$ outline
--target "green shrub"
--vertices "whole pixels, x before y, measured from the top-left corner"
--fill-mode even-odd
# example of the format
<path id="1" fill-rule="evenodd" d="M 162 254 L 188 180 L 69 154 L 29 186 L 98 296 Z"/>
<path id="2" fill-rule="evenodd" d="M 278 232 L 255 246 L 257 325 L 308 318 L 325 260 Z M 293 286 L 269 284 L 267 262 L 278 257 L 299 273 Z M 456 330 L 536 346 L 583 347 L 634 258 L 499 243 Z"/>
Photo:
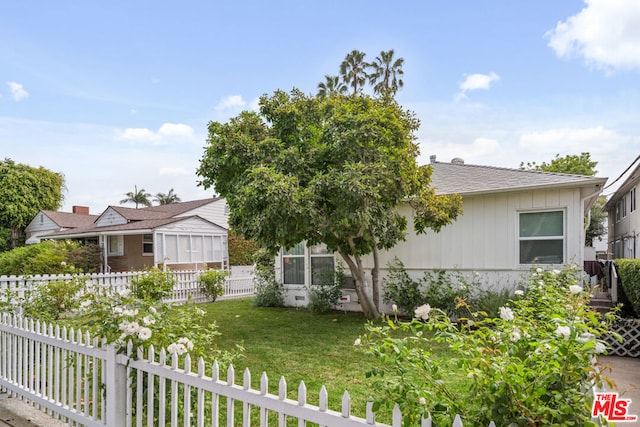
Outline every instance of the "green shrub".
<path id="1" fill-rule="evenodd" d="M 383 279 L 385 290 L 383 298 L 384 303 L 394 302 L 397 306 L 401 314 L 412 315 L 416 307 L 425 304 L 441 309 L 454 317 L 457 313 L 457 306 L 459 299 L 467 301 L 478 284 L 470 282 L 460 272 L 451 272 L 444 270 L 435 270 L 431 272 L 425 272 L 422 278 L 413 279 L 407 274 L 401 261 L 396 258 L 388 267 L 389 274 Z"/>
<path id="2" fill-rule="evenodd" d="M 313 312 L 319 314 L 327 313 L 335 309 L 342 295 L 342 285 L 344 281 L 344 272 L 338 267 L 333 274 L 329 274 L 324 277 L 317 277 L 314 284 L 307 288 L 309 299 L 308 308 Z"/>
<path id="3" fill-rule="evenodd" d="M 175 277 L 170 273 L 154 267 L 137 276 L 133 277 L 131 281 L 131 292 L 135 298 L 153 303 L 162 301 L 165 297 L 169 296 L 172 292 L 176 282 Z"/>
<path id="4" fill-rule="evenodd" d="M 83 272 L 93 272 L 98 271 L 101 260 L 101 250 L 97 245 L 91 244 L 84 245 L 80 242 L 70 241 L 44 241 L 37 244 L 16 248 L 7 252 L 0 253 L 0 275 L 12 275 L 61 274 Z"/>
<path id="5" fill-rule="evenodd" d="M 616 259 L 616 264 L 617 264 L 624 293 L 628 299 L 633 310 L 636 316 L 640 314 L 640 259 Z"/>
<path id="6" fill-rule="evenodd" d="M 403 264 L 399 259 L 395 258 L 388 266 L 388 273 L 383 280 L 383 286 L 385 290 L 383 297 L 383 301 L 388 304 L 394 302 L 397 306 L 402 314 L 412 314 L 415 308 L 423 304 L 423 296 L 420 288 L 421 284 L 420 282 L 411 278 L 406 271 Z"/>
<path id="7" fill-rule="evenodd" d="M 234 235 L 230 233 L 228 237 L 229 263 L 234 266 L 241 265 L 250 265 L 254 263 L 254 257 L 256 253 L 260 248 L 255 242 Z"/>
<path id="8" fill-rule="evenodd" d="M 84 287 L 86 282 L 85 278 L 75 276 L 69 280 L 60 280 L 48 282 L 39 285 L 27 293 L 24 300 L 21 303 L 24 315 L 30 318 L 42 320 L 48 322 L 56 321 L 79 307 L 80 303 L 79 293 Z"/>
<path id="9" fill-rule="evenodd" d="M 589 306 L 589 293 L 584 290 L 581 268 L 569 267 L 563 271 L 535 269 L 531 272 L 527 281 L 521 284 L 522 294 L 499 309 L 499 316 L 491 317 L 469 310 L 459 323 L 454 323 L 446 312 L 426 304 L 415 309 L 416 318 L 406 322 L 389 319 L 381 324 L 367 324 L 367 335 L 356 341 L 356 345 L 363 345 L 366 352 L 375 356 L 378 362 L 366 375 L 374 380 L 373 386 L 380 392 L 375 396 L 373 409 L 383 406 L 389 409 L 398 404 L 403 416 L 403 425 L 418 426 L 422 417 L 430 413 L 436 425 L 451 425 L 455 414 L 460 414 L 465 425 L 486 426 L 492 421 L 501 426 L 534 426 L 549 425 L 566 426 L 591 425 L 592 387 L 602 387 L 608 380 L 593 363 L 594 357 L 606 351 L 607 343 L 601 338 L 608 332 L 616 313 L 608 313 L 603 317 Z M 444 360 L 433 356 L 434 342 L 450 348 L 451 356 Z"/>
<path id="10" fill-rule="evenodd" d="M 212 302 L 216 300 L 218 296 L 222 296 L 224 293 L 224 285 L 229 272 L 218 270 L 209 270 L 200 273 L 198 277 L 200 285 L 201 291 L 210 298 Z"/>
<path id="11" fill-rule="evenodd" d="M 276 281 L 275 276 L 274 262 L 275 256 L 269 250 L 261 249 L 254 254 L 255 272 L 255 281 L 256 295 L 253 301 L 253 306 L 264 307 L 280 307 L 284 306 L 284 300 L 285 290 L 283 284 Z"/>

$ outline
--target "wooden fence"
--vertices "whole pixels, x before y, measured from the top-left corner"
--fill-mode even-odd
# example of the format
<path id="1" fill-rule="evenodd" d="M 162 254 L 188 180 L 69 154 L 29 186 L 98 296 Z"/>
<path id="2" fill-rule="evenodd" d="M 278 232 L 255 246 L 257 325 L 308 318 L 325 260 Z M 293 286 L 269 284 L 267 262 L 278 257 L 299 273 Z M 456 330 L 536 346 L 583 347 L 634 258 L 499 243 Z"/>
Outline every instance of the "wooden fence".
<path id="1" fill-rule="evenodd" d="M 13 297 L 22 298 L 30 291 L 36 287 L 46 283 L 61 280 L 70 280 L 77 276 L 86 280 L 87 287 L 105 287 L 117 292 L 129 287 L 133 278 L 144 274 L 144 272 L 119 272 L 117 273 L 100 273 L 73 275 L 68 274 L 62 275 L 0 276 L 0 295 L 5 298 L 9 295 Z M 172 294 L 164 302 L 183 302 L 190 298 L 196 302 L 205 302 L 209 299 L 200 289 L 198 278 L 201 271 L 169 271 L 177 281 Z M 238 276 L 232 274 L 226 278 L 224 286 L 224 295 L 217 298 L 221 300 L 245 297 L 255 295 L 254 276 L 245 274 Z"/>
<path id="2" fill-rule="evenodd" d="M 135 358 L 130 354 L 118 354 L 114 347 L 86 334 L 5 314 L 0 319 L 0 390 L 9 392 L 30 403 L 33 407 L 46 411 L 53 417 L 72 424 L 94 427 L 149 426 L 167 425 L 174 426 L 224 426 L 275 425 L 282 427 L 293 424 L 303 427 L 309 424 L 336 427 L 362 427 L 366 426 L 401 427 L 401 414 L 397 406 L 393 412 L 391 425 L 376 423 L 371 403 L 367 403 L 365 419 L 351 416 L 349 394 L 344 392 L 340 411 L 328 409 L 328 394 L 323 386 L 320 392 L 318 406 L 308 404 L 306 387 L 302 381 L 297 389 L 297 399 L 287 398 L 287 382 L 283 377 L 278 381 L 277 394 L 269 393 L 269 380 L 264 372 L 259 380 L 259 388 L 254 389 L 250 370 L 244 370 L 241 384 L 236 384 L 234 366 L 227 368 L 226 378 L 221 378 L 218 364 L 207 367 L 202 359 L 197 360 L 195 373 L 191 371 L 192 362 L 189 356 L 168 355 L 164 349 L 157 353 L 150 347 L 146 355 L 140 351 Z M 431 427 L 431 419 L 424 419 L 420 427 Z M 463 427 L 459 417 L 454 422 L 453 427 Z"/>

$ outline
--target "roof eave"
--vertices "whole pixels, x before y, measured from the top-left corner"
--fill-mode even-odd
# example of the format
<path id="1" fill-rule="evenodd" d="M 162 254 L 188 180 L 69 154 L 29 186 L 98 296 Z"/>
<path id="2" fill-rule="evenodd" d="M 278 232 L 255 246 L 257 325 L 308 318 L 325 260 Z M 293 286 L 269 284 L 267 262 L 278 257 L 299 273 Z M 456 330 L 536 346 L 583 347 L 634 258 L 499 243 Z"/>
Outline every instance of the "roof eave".
<path id="1" fill-rule="evenodd" d="M 573 188 L 580 187 L 578 188 L 594 186 L 602 189 L 608 178 L 594 178 L 593 180 L 569 183 L 560 183 L 540 185 L 536 185 L 512 187 L 508 187 L 497 189 L 491 189 L 471 191 L 467 191 L 443 193 L 438 193 L 437 188 L 435 193 L 439 195 L 450 194 L 457 194 L 463 196 L 471 196 L 501 193 L 524 191 L 545 190 L 550 189 Z"/>

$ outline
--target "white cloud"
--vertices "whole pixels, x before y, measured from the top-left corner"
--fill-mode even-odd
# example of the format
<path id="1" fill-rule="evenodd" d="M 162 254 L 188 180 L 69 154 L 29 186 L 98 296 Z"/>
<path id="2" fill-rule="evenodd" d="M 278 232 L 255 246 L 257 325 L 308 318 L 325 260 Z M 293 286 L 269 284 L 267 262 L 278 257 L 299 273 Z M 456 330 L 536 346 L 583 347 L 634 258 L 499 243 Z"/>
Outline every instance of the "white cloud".
<path id="1" fill-rule="evenodd" d="M 456 101 L 457 100 L 465 99 L 467 91 L 480 90 L 488 90 L 493 82 L 499 80 L 500 76 L 494 72 L 489 73 L 491 74 L 481 74 L 477 73 L 475 74 L 467 75 L 464 81 L 459 85 L 460 91 L 456 97 Z"/>
<path id="2" fill-rule="evenodd" d="M 254 98 L 249 104 L 250 111 L 251 110 L 257 112 L 259 111 L 259 104 L 260 98 Z"/>
<path id="3" fill-rule="evenodd" d="M 556 28 L 546 33 L 549 40 L 548 46 L 552 48 L 560 58 L 567 58 L 578 56 L 583 57 L 588 65 L 607 70 L 624 69 L 640 69 L 640 3 L 636 0 L 585 0 L 587 6 L 576 14 L 557 24 Z"/>
<path id="4" fill-rule="evenodd" d="M 179 137 L 189 137 L 193 136 L 194 132 L 193 128 L 187 125 L 179 123 L 176 124 L 172 123 L 164 123 L 158 131 L 158 135 L 162 136 Z"/>
<path id="5" fill-rule="evenodd" d="M 24 88 L 22 84 L 15 82 L 11 81 L 7 81 L 6 83 L 13 99 L 18 102 L 23 100 L 27 98 L 29 94 Z"/>
<path id="6" fill-rule="evenodd" d="M 181 141 L 193 139 L 194 134 L 194 129 L 187 125 L 178 123 L 164 123 L 157 132 L 151 130 L 146 128 L 127 128 L 122 131 L 116 129 L 116 139 L 127 141 L 134 143 L 158 145 L 166 144 L 170 141 Z"/>
<path id="7" fill-rule="evenodd" d="M 221 99 L 215 107 L 214 107 L 216 111 L 234 110 L 238 110 L 244 108 L 246 104 L 241 95 L 232 95 L 225 98 Z"/>

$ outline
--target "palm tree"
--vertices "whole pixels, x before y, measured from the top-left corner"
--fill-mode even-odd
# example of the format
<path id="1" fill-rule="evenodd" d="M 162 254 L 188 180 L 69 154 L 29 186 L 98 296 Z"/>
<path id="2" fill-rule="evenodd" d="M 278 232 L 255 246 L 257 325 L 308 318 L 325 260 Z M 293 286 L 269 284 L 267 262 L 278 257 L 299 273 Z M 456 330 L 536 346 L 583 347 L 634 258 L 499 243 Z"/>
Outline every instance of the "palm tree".
<path id="1" fill-rule="evenodd" d="M 346 93 L 348 88 L 345 83 L 341 81 L 339 76 L 335 76 L 325 75 L 325 82 L 318 83 L 318 91 L 317 96 L 321 98 L 334 96 L 335 95 L 342 95 Z"/>
<path id="2" fill-rule="evenodd" d="M 144 189 L 138 190 L 136 185 L 135 187 L 135 191 L 126 193 L 127 198 L 120 201 L 120 204 L 129 203 L 135 203 L 136 210 L 140 204 L 148 207 L 151 206 L 151 202 L 149 198 L 151 197 L 151 193 L 146 193 Z"/>
<path id="3" fill-rule="evenodd" d="M 369 66 L 373 69 L 373 73 L 369 75 L 369 80 L 373 87 L 374 93 L 380 95 L 393 97 L 398 90 L 403 87 L 403 82 L 402 77 L 404 73 L 402 69 L 404 62 L 403 58 L 394 59 L 394 50 L 382 51 Z"/>
<path id="4" fill-rule="evenodd" d="M 349 53 L 341 64 L 340 69 L 341 76 L 345 84 L 353 88 L 353 94 L 356 94 L 361 91 L 367 79 L 366 69 L 369 65 L 364 61 L 365 53 L 355 50 L 354 50 Z"/>
<path id="5" fill-rule="evenodd" d="M 180 202 L 181 200 L 174 192 L 174 188 L 171 188 L 169 192 L 167 194 L 161 193 L 157 193 L 154 199 L 156 201 L 161 205 L 165 205 Z"/>

